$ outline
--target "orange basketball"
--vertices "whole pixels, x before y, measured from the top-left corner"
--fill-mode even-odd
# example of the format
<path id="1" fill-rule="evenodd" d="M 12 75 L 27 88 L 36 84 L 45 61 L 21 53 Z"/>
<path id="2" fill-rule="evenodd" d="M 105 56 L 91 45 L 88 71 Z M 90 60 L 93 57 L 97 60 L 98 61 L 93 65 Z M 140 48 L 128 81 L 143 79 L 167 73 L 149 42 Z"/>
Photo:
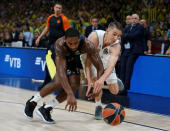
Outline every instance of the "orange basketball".
<path id="1" fill-rule="evenodd" d="M 121 104 L 115 103 L 111 103 L 107 105 L 106 106 L 103 110 L 102 116 L 104 121 L 109 124 L 113 126 L 120 124 L 124 119 L 125 117 L 125 111 L 123 107 L 124 106 L 119 105 Z"/>

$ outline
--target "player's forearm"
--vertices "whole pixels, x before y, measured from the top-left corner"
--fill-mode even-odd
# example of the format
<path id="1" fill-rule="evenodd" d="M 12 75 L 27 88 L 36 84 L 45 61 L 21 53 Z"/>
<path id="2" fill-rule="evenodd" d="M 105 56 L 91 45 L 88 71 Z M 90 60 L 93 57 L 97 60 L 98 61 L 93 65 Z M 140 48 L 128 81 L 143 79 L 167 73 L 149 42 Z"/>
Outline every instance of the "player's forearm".
<path id="1" fill-rule="evenodd" d="M 62 71 L 57 72 L 59 73 L 59 79 L 63 88 L 67 94 L 67 95 L 71 94 L 72 96 L 73 92 L 67 78 L 66 73 L 65 73 Z"/>
<path id="2" fill-rule="evenodd" d="M 87 81 L 90 82 L 92 81 L 91 72 L 89 68 L 91 67 L 85 67 L 86 77 L 87 77 Z"/>
<path id="3" fill-rule="evenodd" d="M 97 75 L 98 79 L 103 75 L 104 71 L 104 69 L 103 64 L 99 64 L 99 66 L 97 68 Z"/>
<path id="4" fill-rule="evenodd" d="M 64 81 L 67 79 L 62 79 L 61 84 L 67 95 L 74 95 L 74 94 L 68 82 Z"/>
<path id="5" fill-rule="evenodd" d="M 65 91 L 67 94 L 67 95 L 71 94 L 72 96 L 73 92 L 69 83 L 68 80 L 66 73 L 66 64 L 64 60 L 58 60 L 61 58 L 56 58 L 56 68 L 57 66 L 56 70 L 58 71 L 56 71 L 59 78 L 60 84 L 61 82 L 62 87 Z"/>
<path id="6" fill-rule="evenodd" d="M 90 61 L 86 59 L 85 67 L 85 71 L 88 83 L 89 81 L 90 83 L 92 79 L 91 76 L 91 66 Z"/>
<path id="7" fill-rule="evenodd" d="M 93 63 L 93 64 L 97 70 L 97 77 L 100 78 L 104 72 L 104 69 L 102 61 L 99 55 L 97 53 L 95 57 L 91 56 L 91 60 Z"/>

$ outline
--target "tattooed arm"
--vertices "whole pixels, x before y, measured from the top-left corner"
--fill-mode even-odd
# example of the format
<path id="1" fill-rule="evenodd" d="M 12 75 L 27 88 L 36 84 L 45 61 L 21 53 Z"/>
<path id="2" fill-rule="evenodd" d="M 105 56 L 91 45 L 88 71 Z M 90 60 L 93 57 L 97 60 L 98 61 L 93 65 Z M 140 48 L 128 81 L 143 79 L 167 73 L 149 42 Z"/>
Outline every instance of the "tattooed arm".
<path id="1" fill-rule="evenodd" d="M 91 63 L 96 67 L 97 71 L 97 78 L 99 79 L 102 75 L 104 71 L 103 64 L 100 57 L 98 52 L 96 48 L 92 42 L 86 39 L 87 56 L 86 67 L 86 73 L 88 81 L 89 82 L 91 81 L 89 81 L 91 78 L 91 73 L 90 68 L 91 70 Z M 101 90 L 104 85 L 104 81 L 99 83 L 95 82 L 94 85 L 94 92 L 93 90 L 94 95 L 98 95 L 99 94 Z M 87 85 L 89 86 L 88 89 L 87 93 L 85 94 L 88 96 L 90 91 L 92 87 L 92 85 Z"/>
<path id="2" fill-rule="evenodd" d="M 55 47 L 55 51 L 56 55 L 55 59 L 56 63 L 56 73 L 57 71 L 56 75 L 58 75 L 59 80 L 63 88 L 67 95 L 67 100 L 66 109 L 67 107 L 68 105 L 69 107 L 69 111 L 73 111 L 76 110 L 77 106 L 77 102 L 75 98 L 74 94 L 68 80 L 66 73 L 66 61 L 65 56 L 66 50 L 64 50 L 63 46 L 64 42 L 63 39 L 58 39 L 56 42 Z"/>

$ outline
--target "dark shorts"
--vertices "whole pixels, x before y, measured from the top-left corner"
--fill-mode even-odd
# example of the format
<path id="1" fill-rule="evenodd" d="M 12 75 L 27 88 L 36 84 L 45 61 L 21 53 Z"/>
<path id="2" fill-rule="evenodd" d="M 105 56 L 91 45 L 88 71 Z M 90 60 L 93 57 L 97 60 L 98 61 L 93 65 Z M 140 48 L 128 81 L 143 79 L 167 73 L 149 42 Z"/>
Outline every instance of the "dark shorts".
<path id="1" fill-rule="evenodd" d="M 66 71 L 67 76 L 78 75 L 80 75 L 80 69 L 78 70 L 71 70 L 67 69 L 67 73 Z"/>
<path id="2" fill-rule="evenodd" d="M 67 76 L 76 75 L 80 75 L 80 69 L 83 69 L 81 62 L 80 57 L 79 55 L 76 55 L 72 56 L 66 57 L 66 72 Z M 51 57 L 54 63 L 55 63 L 55 54 L 54 50 L 51 50 L 52 54 Z"/>
<path id="3" fill-rule="evenodd" d="M 66 57 L 67 73 L 68 76 L 75 75 L 80 75 L 80 69 L 84 69 L 82 67 L 81 59 L 80 61 L 80 56 L 79 55 L 76 55 L 72 56 Z"/>

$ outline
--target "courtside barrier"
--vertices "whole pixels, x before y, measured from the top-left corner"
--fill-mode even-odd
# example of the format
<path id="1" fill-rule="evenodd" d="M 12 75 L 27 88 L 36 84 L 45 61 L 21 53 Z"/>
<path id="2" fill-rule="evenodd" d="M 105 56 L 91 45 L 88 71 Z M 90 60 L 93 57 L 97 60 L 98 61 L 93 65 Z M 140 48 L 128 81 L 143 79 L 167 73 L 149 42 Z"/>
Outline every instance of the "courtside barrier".
<path id="1" fill-rule="evenodd" d="M 137 60 L 134 66 L 133 75 L 132 75 L 130 92 L 153 95 L 166 97 L 170 97 L 170 57 L 162 56 L 155 56 L 151 55 L 149 56 L 140 56 Z"/>
<path id="2" fill-rule="evenodd" d="M 44 79 L 45 75 L 45 68 L 46 60 L 45 62 L 46 49 L 40 48 L 42 49 L 36 48 L 19 48 L 1 47 L 0 50 L 0 62 L 1 60 L 0 69 L 0 74 L 6 74 L 18 76 L 27 77 L 38 79 Z"/>

